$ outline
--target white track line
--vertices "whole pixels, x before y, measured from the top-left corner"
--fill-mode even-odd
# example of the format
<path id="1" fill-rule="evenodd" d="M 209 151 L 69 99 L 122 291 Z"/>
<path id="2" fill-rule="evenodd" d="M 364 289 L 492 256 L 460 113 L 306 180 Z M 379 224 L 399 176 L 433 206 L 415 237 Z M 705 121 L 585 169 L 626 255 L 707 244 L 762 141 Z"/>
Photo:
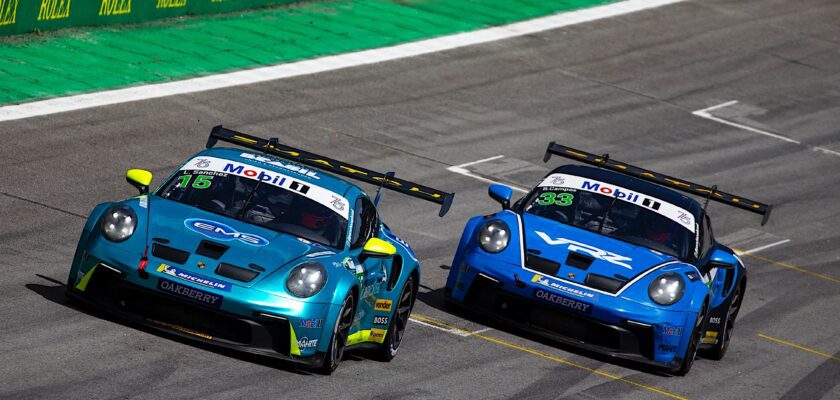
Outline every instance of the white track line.
<path id="1" fill-rule="evenodd" d="M 792 240 L 788 239 L 785 239 L 780 241 L 762 246 L 749 250 L 741 251 L 737 252 L 739 255 L 744 254 L 750 254 L 758 252 L 779 245 L 790 242 Z"/>
<path id="2" fill-rule="evenodd" d="M 480 334 L 494 329 L 492 328 L 487 327 L 487 328 L 480 329 L 472 332 L 472 334 Z"/>
<path id="3" fill-rule="evenodd" d="M 421 321 L 414 318 L 409 318 L 409 320 L 415 323 L 449 333 L 459 336 L 463 337 L 467 337 L 471 335 L 471 333 L 450 329 Z"/>
<path id="4" fill-rule="evenodd" d="M 840 156 L 840 152 L 816 146 L 811 146 L 791 138 L 777 134 L 734 122 L 714 116 L 709 112 L 711 111 L 731 106 L 737 104 L 738 100 L 734 100 L 703 109 L 692 112 L 693 115 L 723 124 L 763 135 L 790 143 L 804 146 L 814 151 L 820 152 L 829 155 Z"/>
<path id="5" fill-rule="evenodd" d="M 0 122 L 116 104 L 257 83 L 371 64 L 421 55 L 527 35 L 568 26 L 626 14 L 680 2 L 686 0 L 628 0 L 620 2 L 543 17 L 506 25 L 375 49 L 318 58 L 290 63 L 156 84 L 152 84 L 37 101 L 0 107 Z"/>
<path id="6" fill-rule="evenodd" d="M 730 126 L 771 137 L 777 139 L 796 144 L 803 144 L 796 140 L 780 135 L 755 128 L 716 117 L 709 112 L 710 111 L 730 106 L 738 103 L 738 100 L 734 100 L 704 109 L 692 112 L 694 113 L 691 114 Z"/>
<path id="7" fill-rule="evenodd" d="M 511 187 L 514 190 L 523 193 L 528 193 L 527 189 L 514 185 L 503 183 L 481 176 L 475 174 L 466 169 L 459 166 L 453 166 L 447 168 L 448 171 L 470 177 L 477 180 L 492 184 L 500 184 Z"/>

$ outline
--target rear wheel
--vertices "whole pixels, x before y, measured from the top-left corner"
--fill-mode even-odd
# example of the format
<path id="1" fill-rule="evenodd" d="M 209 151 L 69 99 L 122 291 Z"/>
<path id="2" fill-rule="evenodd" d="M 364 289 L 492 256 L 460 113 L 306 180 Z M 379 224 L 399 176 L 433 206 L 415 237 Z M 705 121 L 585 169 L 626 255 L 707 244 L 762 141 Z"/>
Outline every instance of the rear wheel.
<path id="1" fill-rule="evenodd" d="M 342 359 L 351 327 L 353 322 L 355 301 L 352 294 L 347 296 L 345 300 L 334 324 L 334 331 L 322 366 L 320 367 L 319 372 L 329 375 L 336 370 Z"/>
<path id="2" fill-rule="evenodd" d="M 404 285 L 391 321 L 384 341 L 381 347 L 376 351 L 376 358 L 385 361 L 391 361 L 397 354 L 406 330 L 414 303 L 414 277 L 410 276 Z"/>
<path id="3" fill-rule="evenodd" d="M 737 285 L 726 316 L 723 322 L 724 323 L 723 328 L 719 334 L 719 340 L 711 349 L 705 349 L 702 353 L 703 356 L 714 360 L 719 360 L 724 357 L 728 349 L 736 317 L 740 309 L 743 294 L 741 285 Z"/>
<path id="4" fill-rule="evenodd" d="M 677 375 L 683 376 L 687 374 L 690 370 L 697 355 L 698 349 L 703 337 L 706 327 L 707 304 L 705 303 L 694 324 L 689 343 L 683 358 L 682 364 L 676 372 Z"/>

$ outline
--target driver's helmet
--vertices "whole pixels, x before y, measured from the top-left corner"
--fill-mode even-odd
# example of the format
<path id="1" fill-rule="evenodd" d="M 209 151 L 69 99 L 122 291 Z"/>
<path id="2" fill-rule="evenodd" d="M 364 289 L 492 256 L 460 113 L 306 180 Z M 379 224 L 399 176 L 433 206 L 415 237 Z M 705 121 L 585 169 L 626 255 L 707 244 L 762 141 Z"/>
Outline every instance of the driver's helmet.
<path id="1" fill-rule="evenodd" d="M 301 225 L 308 229 L 315 231 L 321 231 L 326 229 L 335 216 L 333 212 L 326 207 L 313 202 L 305 207 L 304 208 L 301 213 Z"/>
<path id="2" fill-rule="evenodd" d="M 659 243 L 666 244 L 671 240 L 673 233 L 666 225 L 660 222 L 653 222 L 646 225 L 643 231 L 643 234 L 645 238 Z"/>

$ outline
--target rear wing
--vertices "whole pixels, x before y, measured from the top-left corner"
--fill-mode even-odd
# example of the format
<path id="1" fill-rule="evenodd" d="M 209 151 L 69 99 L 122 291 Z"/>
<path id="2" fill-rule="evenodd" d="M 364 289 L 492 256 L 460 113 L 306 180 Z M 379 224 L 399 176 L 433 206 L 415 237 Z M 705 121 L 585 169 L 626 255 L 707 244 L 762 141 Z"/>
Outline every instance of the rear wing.
<path id="1" fill-rule="evenodd" d="M 219 140 L 283 158 L 332 173 L 382 187 L 441 205 L 439 216 L 443 216 L 448 212 L 455 195 L 398 178 L 370 170 L 278 143 L 276 137 L 269 140 L 231 130 L 220 125 L 214 127 L 209 136 L 206 147 L 211 149 Z"/>
<path id="2" fill-rule="evenodd" d="M 711 188 L 648 170 L 610 159 L 608 155 L 600 156 L 551 142 L 548 146 L 544 158 L 544 162 L 548 161 L 553 154 L 634 177 L 667 187 L 702 197 L 759 214 L 763 216 L 761 226 L 767 223 L 772 209 L 772 205 L 765 204 L 717 190 L 715 186 Z"/>

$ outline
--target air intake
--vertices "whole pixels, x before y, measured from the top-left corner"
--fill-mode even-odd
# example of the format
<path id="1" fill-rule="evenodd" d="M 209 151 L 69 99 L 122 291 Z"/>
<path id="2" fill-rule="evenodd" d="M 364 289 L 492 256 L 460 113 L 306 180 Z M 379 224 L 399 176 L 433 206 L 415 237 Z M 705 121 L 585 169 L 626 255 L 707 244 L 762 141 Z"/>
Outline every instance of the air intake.
<path id="1" fill-rule="evenodd" d="M 249 282 L 259 275 L 259 273 L 252 270 L 239 267 L 230 264 L 224 263 L 220 263 L 217 268 L 215 272 L 217 274 L 229 278 L 244 282 Z"/>

